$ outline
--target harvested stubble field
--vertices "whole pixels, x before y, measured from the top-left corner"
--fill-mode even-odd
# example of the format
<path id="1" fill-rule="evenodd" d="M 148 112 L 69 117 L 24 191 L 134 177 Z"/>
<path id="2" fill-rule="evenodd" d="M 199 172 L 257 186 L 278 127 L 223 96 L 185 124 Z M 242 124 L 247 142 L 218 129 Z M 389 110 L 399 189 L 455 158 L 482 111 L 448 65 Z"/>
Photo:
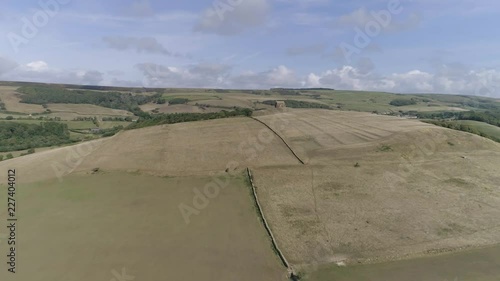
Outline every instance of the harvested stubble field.
<path id="1" fill-rule="evenodd" d="M 283 252 L 296 269 L 310 273 L 319 268 L 327 271 L 338 263 L 366 263 L 407 258 L 500 243 L 500 191 L 499 187 L 500 145 L 475 135 L 442 128 L 412 120 L 371 114 L 322 110 L 287 110 L 283 112 L 256 117 L 276 131 L 307 164 L 301 165 L 283 141 L 264 125 L 250 118 L 233 118 L 159 126 L 123 132 L 113 137 L 0 162 L 0 170 L 17 167 L 23 184 L 31 187 L 30 201 L 41 210 L 48 206 L 47 213 L 58 212 L 53 205 L 35 199 L 39 193 L 42 199 L 58 193 L 54 190 L 46 195 L 41 190 L 66 189 L 76 186 L 85 199 L 88 192 L 99 195 L 84 200 L 84 205 L 64 205 L 59 214 L 75 212 L 74 218 L 97 204 L 99 212 L 111 211 L 115 219 L 122 220 L 121 214 L 106 206 L 106 200 L 130 202 L 144 190 L 148 197 L 139 202 L 122 205 L 133 209 L 136 205 L 151 217 L 152 223 L 148 231 L 160 247 L 145 247 L 156 255 L 172 241 L 158 237 L 175 229 L 172 240 L 180 233 L 195 241 L 181 257 L 194 260 L 186 268 L 174 261 L 164 266 L 176 280 L 186 280 L 183 274 L 207 273 L 202 267 L 198 272 L 198 262 L 218 272 L 229 267 L 217 257 L 227 260 L 236 259 L 240 248 L 229 249 L 226 245 L 231 238 L 226 236 L 207 250 L 208 241 L 203 239 L 202 230 L 196 226 L 182 232 L 178 222 L 182 217 L 177 209 L 178 204 L 192 200 L 194 187 L 205 184 L 213 173 L 231 172 L 237 174 L 247 167 L 251 168 L 264 212 Z M 246 245 L 243 239 L 265 239 L 254 243 L 259 253 L 242 250 L 242 258 L 252 263 L 254 272 L 234 267 L 238 281 L 250 276 L 255 280 L 278 280 L 284 269 L 264 251 L 272 251 L 255 211 L 250 215 L 245 206 L 253 205 L 248 191 L 241 182 L 237 200 L 222 193 L 194 220 L 208 230 L 240 228 L 250 233 L 235 242 Z M 99 272 L 110 271 L 109 266 L 130 265 L 131 270 L 141 271 L 139 258 L 131 258 L 127 254 L 138 250 L 144 244 L 138 243 L 128 253 L 125 246 L 130 241 L 124 238 L 116 248 L 103 248 L 120 254 L 109 254 Z M 102 244 L 89 238 L 79 236 L 91 250 Z M 206 274 L 198 279 L 233 280 Z M 201 261 L 197 258 L 198 250 L 213 256 Z M 239 213 L 241 221 L 251 229 L 232 222 Z M 104 174 L 90 175 L 90 171 L 98 166 Z M 25 236 L 25 243 L 35 243 L 35 236 Z M 150 269 L 162 263 L 160 257 L 157 262 L 143 266 Z M 126 216 L 140 220 L 139 216 L 123 210 Z M 162 226 L 158 222 L 162 216 L 171 221 Z M 210 217 L 211 212 L 225 214 L 221 218 Z M 99 229 L 106 228 L 103 218 L 98 220 Z M 65 174 L 62 185 L 54 178 Z M 120 175 L 123 179 L 119 185 L 113 175 Z M 327 273 L 317 280 L 329 280 Z M 132 229 L 140 237 L 145 233 Z M 82 270 L 86 265 L 78 265 L 77 270 Z M 151 273 L 143 273 L 147 280 Z M 226 217 L 231 223 L 225 226 Z M 5 182 L 5 172 L 0 181 Z"/>
<path id="2" fill-rule="evenodd" d="M 417 121 L 359 113 L 295 110 L 280 114 L 288 126 L 275 129 L 306 162 L 306 166 L 270 167 L 254 169 L 255 182 L 260 194 L 263 207 L 275 233 L 291 263 L 307 271 L 313 265 L 344 263 L 348 264 L 367 263 L 406 258 L 461 249 L 492 245 L 500 242 L 500 193 L 498 168 L 500 164 L 500 144 L 474 135 L 427 125 Z M 260 120 L 267 121 L 272 117 L 262 116 Z"/>
<path id="3" fill-rule="evenodd" d="M 5 103 L 6 109 L 11 112 L 16 112 L 28 114 L 37 113 L 42 113 L 46 110 L 40 105 L 30 104 L 20 103 L 21 98 L 19 96 L 20 94 L 16 91 L 18 87 L 6 86 L 0 86 L 0 100 Z"/>
<path id="4" fill-rule="evenodd" d="M 123 110 L 113 109 L 94 105 L 86 104 L 48 104 L 48 108 L 55 114 L 59 114 L 68 113 L 72 115 L 76 114 L 82 116 L 133 116 L 133 113 Z"/>

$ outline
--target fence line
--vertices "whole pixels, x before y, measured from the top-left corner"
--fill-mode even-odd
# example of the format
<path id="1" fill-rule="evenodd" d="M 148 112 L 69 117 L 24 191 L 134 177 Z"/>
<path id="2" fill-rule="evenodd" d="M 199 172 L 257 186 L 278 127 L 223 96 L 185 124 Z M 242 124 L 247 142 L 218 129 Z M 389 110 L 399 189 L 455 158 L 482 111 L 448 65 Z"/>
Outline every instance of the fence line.
<path id="1" fill-rule="evenodd" d="M 265 217 L 261 206 L 258 197 L 255 186 L 253 182 L 253 177 L 251 172 L 249 168 L 247 168 L 247 173 L 250 183 L 252 190 L 253 195 L 257 208 L 258 213 L 262 220 L 265 228 L 267 232 L 271 239 L 273 247 L 277 253 L 284 266 L 288 269 L 289 277 L 293 279 L 296 275 L 293 269 L 280 249 L 268 223 Z"/>
<path id="2" fill-rule="evenodd" d="M 305 164 L 305 162 L 301 159 L 300 158 L 291 147 L 285 140 L 283 137 L 282 137 L 274 130 L 267 124 L 264 122 L 254 117 L 249 117 L 257 121 L 265 126 L 272 131 L 275 135 L 279 137 L 282 141 L 288 148 L 296 158 L 301 164 Z"/>

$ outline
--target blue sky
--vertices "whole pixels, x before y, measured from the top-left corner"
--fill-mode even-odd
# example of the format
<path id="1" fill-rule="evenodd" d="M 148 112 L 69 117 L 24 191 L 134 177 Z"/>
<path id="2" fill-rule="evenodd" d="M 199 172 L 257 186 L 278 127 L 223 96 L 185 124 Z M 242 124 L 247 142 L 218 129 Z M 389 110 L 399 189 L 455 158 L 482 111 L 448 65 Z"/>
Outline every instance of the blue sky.
<path id="1" fill-rule="evenodd" d="M 231 0 L 201 1 L 113 0 L 107 1 L 85 0 L 41 0 L 37 1 L 3 1 L 0 16 L 0 33 L 4 38 L 0 44 L 0 80 L 13 80 L 122 86 L 239 88 L 298 87 L 329 87 L 337 89 L 372 90 L 395 92 L 431 92 L 478 95 L 500 97 L 500 30 L 500 2 L 491 0 L 364 0 L 342 1 L 312 0 Z"/>

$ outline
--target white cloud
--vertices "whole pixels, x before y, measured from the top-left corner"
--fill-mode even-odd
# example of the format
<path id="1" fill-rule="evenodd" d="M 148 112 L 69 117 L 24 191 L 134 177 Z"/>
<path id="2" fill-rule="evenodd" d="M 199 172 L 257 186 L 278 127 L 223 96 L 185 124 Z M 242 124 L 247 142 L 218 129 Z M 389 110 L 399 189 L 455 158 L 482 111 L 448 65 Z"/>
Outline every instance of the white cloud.
<path id="1" fill-rule="evenodd" d="M 43 61 L 35 61 L 27 64 L 26 65 L 28 71 L 40 72 L 44 72 L 49 70 L 49 67 L 47 63 Z"/>
<path id="2" fill-rule="evenodd" d="M 233 73 L 231 65 L 219 63 L 201 63 L 190 65 L 185 67 L 167 66 L 151 63 L 136 64 L 136 68 L 141 72 L 144 78 L 142 81 L 126 81 L 98 71 L 78 69 L 72 70 L 65 70 L 53 69 L 44 61 L 34 61 L 23 65 L 19 65 L 7 59 L 0 58 L 0 74 L 2 78 L 7 80 L 60 83 L 102 85 L 107 84 L 118 86 L 174 87 L 227 88 L 262 89 L 277 87 L 325 87 L 338 89 L 397 92 L 406 93 L 436 93 L 476 95 L 494 97 L 500 97 L 500 69 L 470 69 L 463 65 L 457 64 L 441 64 L 432 72 L 415 69 L 409 71 L 384 75 L 375 72 L 373 62 L 367 58 L 359 60 L 355 66 L 346 65 L 319 73 L 310 73 L 306 75 L 299 75 L 292 69 L 283 65 L 262 72 L 248 71 L 241 73 Z"/>
<path id="3" fill-rule="evenodd" d="M 235 76 L 231 77 L 229 83 L 233 88 L 260 88 L 287 87 L 300 87 L 304 84 L 294 71 L 282 65 L 268 71 L 256 73 L 254 72 L 248 72 Z"/>
<path id="4" fill-rule="evenodd" d="M 433 93 L 456 94 L 477 95 L 495 97 L 500 97 L 500 71 L 495 69 L 473 70 L 468 70 L 460 72 L 447 72 L 439 71 L 435 73 L 431 73 L 419 70 L 413 70 L 402 73 L 395 73 L 388 75 L 381 75 L 371 72 L 362 71 L 358 68 L 351 66 L 345 66 L 327 71 L 320 74 L 310 73 L 307 80 L 309 86 L 320 87 L 327 87 L 339 89 L 366 90 L 411 93 Z M 449 68 L 449 66 L 443 66 L 443 68 Z"/>
<path id="5" fill-rule="evenodd" d="M 21 65 L 16 64 L 16 67 L 12 68 L 7 72 L 3 73 L 0 72 L 2 79 L 14 81 L 40 82 L 49 83 L 81 84 L 84 85 L 98 85 L 104 80 L 104 74 L 95 70 L 83 70 L 79 69 L 73 70 L 61 70 L 50 68 L 49 64 L 40 60 Z M 0 61 L 0 71 L 1 69 L 1 59 Z"/>
<path id="6" fill-rule="evenodd" d="M 226 80 L 229 74 L 230 66 L 222 64 L 213 64 L 203 63 L 189 66 L 186 68 L 181 68 L 161 65 L 153 63 L 136 64 L 136 68 L 142 72 L 144 76 L 142 85 L 146 87 L 221 87 Z"/>

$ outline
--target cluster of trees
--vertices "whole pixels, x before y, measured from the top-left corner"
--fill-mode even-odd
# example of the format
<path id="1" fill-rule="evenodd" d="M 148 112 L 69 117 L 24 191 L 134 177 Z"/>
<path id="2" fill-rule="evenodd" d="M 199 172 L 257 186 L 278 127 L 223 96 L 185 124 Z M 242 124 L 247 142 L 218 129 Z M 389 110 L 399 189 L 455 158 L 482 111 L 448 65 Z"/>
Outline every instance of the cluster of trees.
<path id="1" fill-rule="evenodd" d="M 187 104 L 189 101 L 189 99 L 183 98 L 175 98 L 170 100 L 169 99 L 169 103 L 170 105 L 183 104 Z"/>
<path id="2" fill-rule="evenodd" d="M 149 116 L 149 118 L 141 118 L 135 123 L 130 125 L 125 129 L 134 129 L 152 126 L 167 124 L 171 124 L 196 121 L 216 119 L 227 118 L 241 116 L 251 116 L 253 112 L 251 109 L 243 108 L 238 108 L 232 111 L 224 111 L 213 113 L 186 113 L 164 114 L 160 114 L 152 116 Z"/>
<path id="3" fill-rule="evenodd" d="M 23 153 L 19 156 L 26 156 L 24 155 L 34 154 L 35 153 L 35 149 L 34 148 L 30 148 L 26 153 Z"/>
<path id="4" fill-rule="evenodd" d="M 0 152 L 15 151 L 23 150 L 40 147 L 45 147 L 64 144 L 71 142 L 68 126 L 65 124 L 54 122 L 43 122 L 39 125 L 35 124 L 27 124 L 12 122 L 0 122 Z"/>
<path id="5" fill-rule="evenodd" d="M 224 109 L 235 110 L 239 108 L 236 106 L 227 106 L 217 105 L 203 104 L 195 103 L 195 106 L 197 106 L 203 109 L 206 108 L 217 108 Z"/>
<path id="6" fill-rule="evenodd" d="M 64 85 L 65 88 L 72 89 L 83 90 L 104 91 L 112 91 L 131 92 L 140 93 L 144 92 L 148 93 L 155 92 L 163 92 L 164 90 L 165 89 L 155 88 L 137 88 L 117 87 L 105 86 L 83 85 Z"/>
<path id="7" fill-rule="evenodd" d="M 157 104 L 165 104 L 167 101 L 165 98 L 161 97 L 159 98 L 154 102 Z"/>
<path id="8" fill-rule="evenodd" d="M 497 104 L 490 102 L 492 101 L 482 99 L 479 99 L 475 100 L 470 100 L 461 102 L 460 105 L 465 106 L 481 109 L 490 110 L 500 110 L 500 107 L 497 102 Z"/>
<path id="9" fill-rule="evenodd" d="M 5 103 L 0 100 L 0 110 L 6 110 L 6 108 Z"/>
<path id="10" fill-rule="evenodd" d="M 217 93 L 229 93 L 232 91 L 225 89 L 215 89 L 213 90 Z"/>
<path id="11" fill-rule="evenodd" d="M 13 153 L 8 153 L 8 154 L 4 156 L 5 155 L 0 155 L 0 161 L 3 161 L 4 159 L 8 160 L 13 158 L 15 157 L 11 154 Z"/>
<path id="12" fill-rule="evenodd" d="M 61 117 L 46 117 L 40 116 L 35 118 L 30 116 L 31 117 L 21 117 L 13 118 L 15 117 L 8 115 L 10 116 L 8 116 L 4 118 L 0 118 L 0 120 L 31 120 L 50 121 L 60 121 L 62 120 Z M 35 115 L 34 113 L 33 115 Z"/>
<path id="13" fill-rule="evenodd" d="M 69 90 L 65 88 L 50 86 L 25 86 L 18 89 L 18 92 L 22 93 L 21 102 L 25 103 L 34 104 L 62 103 L 75 104 L 91 104 L 116 109 L 127 110 L 139 116 L 144 112 L 138 106 L 148 103 L 156 101 L 161 98 L 161 94 L 149 95 L 133 95 L 132 93 L 110 92 L 96 92 L 84 90 Z"/>
<path id="14" fill-rule="evenodd" d="M 114 135 L 120 131 L 124 129 L 124 127 L 122 126 L 115 126 L 115 127 L 108 129 L 102 129 L 100 133 L 101 135 L 102 133 L 102 137 L 109 137 Z"/>
<path id="15" fill-rule="evenodd" d="M 456 112 L 450 112 L 452 111 L 429 113 L 423 112 L 419 112 L 417 115 L 418 118 L 423 119 L 449 119 L 466 120 L 470 120 L 484 122 L 496 126 L 500 126 L 500 110 L 493 110 L 489 111 L 478 111 Z"/>
<path id="16" fill-rule="evenodd" d="M 439 120 L 425 120 L 424 122 L 432 124 L 439 126 L 448 128 L 452 129 L 471 133 L 480 135 L 480 132 L 478 130 L 468 125 L 462 124 L 459 123 L 459 122 Z"/>
<path id="17" fill-rule="evenodd" d="M 300 91 L 333 91 L 336 89 L 330 88 L 272 88 L 271 91 L 276 90 L 283 90 Z"/>
<path id="18" fill-rule="evenodd" d="M 96 127 L 99 127 L 100 126 L 99 121 L 97 117 L 77 117 L 72 120 L 74 121 L 89 121 L 93 122 Z"/>
<path id="19" fill-rule="evenodd" d="M 331 109 L 331 107 L 327 105 L 311 102 L 302 101 L 292 100 L 285 100 L 285 103 L 287 107 L 294 108 L 316 108 L 327 109 Z"/>
<path id="20" fill-rule="evenodd" d="M 298 90 L 291 89 L 279 88 L 274 88 L 270 90 L 272 91 L 271 92 L 277 93 L 281 95 L 301 95 L 301 92 Z"/>
<path id="21" fill-rule="evenodd" d="M 75 121 L 91 121 L 93 122 L 96 117 L 76 117 L 72 120 Z"/>
<path id="22" fill-rule="evenodd" d="M 311 102 L 292 100 L 285 100 L 285 103 L 287 107 L 294 108 L 316 108 L 327 109 L 331 109 L 331 107 L 327 105 Z M 262 102 L 264 104 L 275 106 L 277 101 L 273 100 L 267 100 Z"/>
<path id="23" fill-rule="evenodd" d="M 119 122 L 117 121 L 128 122 L 132 122 L 133 118 L 129 116 L 127 117 L 104 117 L 103 116 L 102 121 L 114 121 Z"/>
<path id="24" fill-rule="evenodd" d="M 417 104 L 417 100 L 413 98 L 409 99 L 403 98 L 399 98 L 392 100 L 390 103 L 390 105 L 395 106 L 404 106 L 413 105 Z"/>
<path id="25" fill-rule="evenodd" d="M 476 112 L 478 111 L 460 112 L 457 119 L 461 120 L 471 120 L 483 122 L 496 126 L 500 126 L 500 109 L 498 110 L 492 111 Z"/>

